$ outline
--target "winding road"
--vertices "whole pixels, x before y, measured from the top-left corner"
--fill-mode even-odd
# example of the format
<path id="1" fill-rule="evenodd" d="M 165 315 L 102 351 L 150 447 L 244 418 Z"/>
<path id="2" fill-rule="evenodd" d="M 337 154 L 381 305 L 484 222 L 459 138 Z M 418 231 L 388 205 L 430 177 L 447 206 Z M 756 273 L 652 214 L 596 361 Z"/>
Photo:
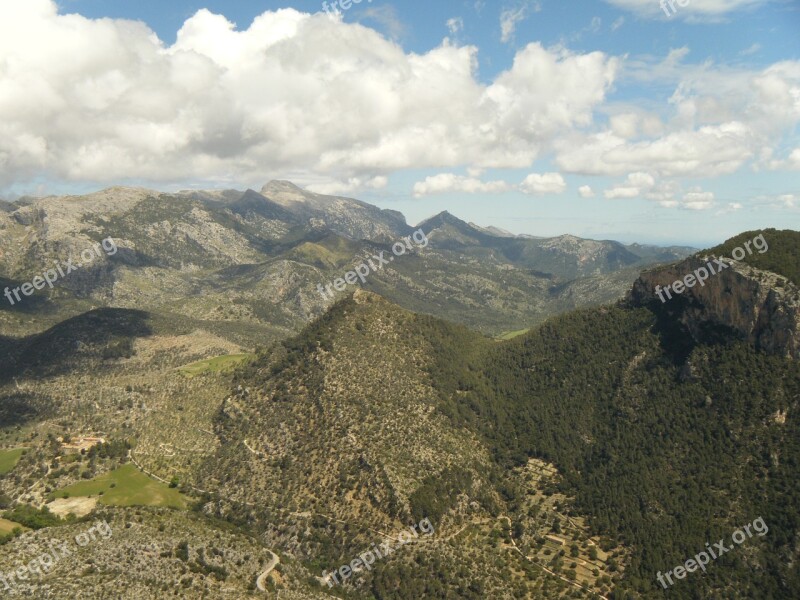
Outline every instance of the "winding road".
<path id="1" fill-rule="evenodd" d="M 256 586 L 259 591 L 266 592 L 265 583 L 266 579 L 277 565 L 280 561 L 279 557 L 273 552 L 269 551 L 273 558 L 271 560 L 268 564 L 264 571 L 259 575 L 256 581 Z"/>

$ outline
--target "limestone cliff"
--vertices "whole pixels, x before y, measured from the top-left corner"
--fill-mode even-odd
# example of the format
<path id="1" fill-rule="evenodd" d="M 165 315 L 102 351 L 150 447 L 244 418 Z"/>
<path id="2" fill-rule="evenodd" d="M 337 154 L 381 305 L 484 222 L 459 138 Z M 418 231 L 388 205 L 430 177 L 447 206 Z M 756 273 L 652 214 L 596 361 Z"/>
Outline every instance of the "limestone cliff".
<path id="1" fill-rule="evenodd" d="M 729 267 L 709 277 L 703 285 L 697 284 L 679 294 L 672 293 L 672 298 L 662 302 L 655 292 L 655 286 L 664 287 L 684 278 L 709 262 L 717 269 L 718 267 L 711 256 L 695 256 L 674 264 L 642 272 L 627 297 L 634 305 L 645 306 L 679 321 L 696 341 L 706 341 L 709 325 L 727 328 L 765 351 L 782 354 L 796 358 L 800 355 L 800 289 L 781 275 L 751 267 L 727 258 L 722 259 Z"/>

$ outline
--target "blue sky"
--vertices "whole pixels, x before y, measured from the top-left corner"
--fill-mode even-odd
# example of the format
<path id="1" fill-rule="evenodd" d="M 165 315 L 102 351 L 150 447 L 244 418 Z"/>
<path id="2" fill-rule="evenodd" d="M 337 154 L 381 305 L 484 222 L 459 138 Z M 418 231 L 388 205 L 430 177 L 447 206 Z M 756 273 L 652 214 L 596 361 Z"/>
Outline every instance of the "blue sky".
<path id="1" fill-rule="evenodd" d="M 800 4 L 786 0 L 683 0 L 667 16 L 657 0 L 361 1 L 332 18 L 322 14 L 322 2 L 63 0 L 32 0 L 0 9 L 0 137 L 0 195 L 82 193 L 118 183 L 163 189 L 259 187 L 271 178 L 289 179 L 314 191 L 351 196 L 403 212 L 413 224 L 444 209 L 470 222 L 536 235 L 572 234 L 625 241 L 711 245 L 748 228 L 771 227 L 800 229 Z"/>

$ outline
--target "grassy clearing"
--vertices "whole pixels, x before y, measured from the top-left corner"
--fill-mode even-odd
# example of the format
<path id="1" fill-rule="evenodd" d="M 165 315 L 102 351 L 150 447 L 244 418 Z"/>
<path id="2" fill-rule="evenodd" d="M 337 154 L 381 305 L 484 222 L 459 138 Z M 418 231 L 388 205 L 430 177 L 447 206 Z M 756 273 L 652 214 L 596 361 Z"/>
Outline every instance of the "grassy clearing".
<path id="1" fill-rule="evenodd" d="M 521 330 L 505 332 L 497 336 L 496 339 L 501 340 L 509 340 L 526 333 L 531 329 L 523 329 Z"/>
<path id="2" fill-rule="evenodd" d="M 206 373 L 219 373 L 230 370 L 242 363 L 253 358 L 256 355 L 250 354 L 234 354 L 230 355 L 225 355 L 196 362 L 179 368 L 179 371 L 188 377 L 192 377 Z"/>
<path id="3" fill-rule="evenodd" d="M 65 493 L 72 497 L 88 497 L 99 496 L 99 503 L 104 505 L 125 506 L 151 506 L 170 507 L 182 509 L 186 508 L 189 500 L 177 490 L 150 478 L 131 464 L 126 464 L 118 469 L 99 476 L 91 480 L 77 483 L 52 493 L 49 499 L 63 498 Z"/>
<path id="4" fill-rule="evenodd" d="M 19 524 L 9 520 L 0 517 L 0 536 L 9 534 L 16 528 L 21 528 L 24 532 L 27 528 Z"/>
<path id="5" fill-rule="evenodd" d="M 24 448 L 17 448 L 15 449 L 10 449 L 0 450 L 0 475 L 4 475 L 10 472 L 16 465 L 22 455 Z"/>

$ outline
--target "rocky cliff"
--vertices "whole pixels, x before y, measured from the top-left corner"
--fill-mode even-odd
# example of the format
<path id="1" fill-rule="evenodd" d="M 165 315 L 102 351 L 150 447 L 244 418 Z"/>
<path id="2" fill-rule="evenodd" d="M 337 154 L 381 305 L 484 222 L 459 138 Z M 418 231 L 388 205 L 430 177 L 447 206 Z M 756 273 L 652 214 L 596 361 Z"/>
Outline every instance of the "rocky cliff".
<path id="1" fill-rule="evenodd" d="M 715 270 L 720 269 L 711 256 L 693 256 L 681 262 L 643 272 L 635 282 L 628 298 L 634 305 L 645 306 L 679 321 L 688 333 L 697 341 L 708 341 L 709 325 L 715 325 L 731 330 L 760 349 L 797 358 L 800 354 L 800 288 L 781 275 L 752 267 L 740 262 L 725 258 L 720 259 L 730 266 L 710 276 L 702 284 L 696 283 L 679 294 L 671 290 L 671 299 L 663 293 L 664 303 L 656 293 L 656 286 L 666 287 L 701 268 L 708 269 L 709 261 Z"/>

